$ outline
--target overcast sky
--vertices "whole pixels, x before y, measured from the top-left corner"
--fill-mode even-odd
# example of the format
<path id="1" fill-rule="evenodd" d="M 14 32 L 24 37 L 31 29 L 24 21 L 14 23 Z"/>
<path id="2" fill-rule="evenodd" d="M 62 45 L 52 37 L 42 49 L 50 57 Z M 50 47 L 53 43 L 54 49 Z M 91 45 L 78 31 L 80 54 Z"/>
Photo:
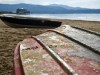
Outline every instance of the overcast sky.
<path id="1" fill-rule="evenodd" d="M 100 0 L 0 0 L 0 4 L 13 4 L 22 3 L 35 4 L 43 5 L 56 4 L 60 4 L 67 5 L 75 7 L 79 7 L 88 8 L 99 8 L 100 10 Z"/>

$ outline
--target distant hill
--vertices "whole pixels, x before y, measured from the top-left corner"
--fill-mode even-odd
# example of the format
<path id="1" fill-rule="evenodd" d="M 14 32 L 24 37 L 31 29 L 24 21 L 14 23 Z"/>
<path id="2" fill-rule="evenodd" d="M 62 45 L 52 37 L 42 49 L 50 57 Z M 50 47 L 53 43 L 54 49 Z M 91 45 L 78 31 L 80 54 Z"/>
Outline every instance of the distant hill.
<path id="1" fill-rule="evenodd" d="M 24 8 L 31 12 L 32 13 L 44 13 L 57 14 L 62 14 L 65 13 L 63 14 L 68 13 L 100 13 L 100 9 L 90 9 L 77 7 L 73 7 L 64 5 L 60 5 L 54 4 L 44 6 L 42 5 L 38 5 L 26 4 L 22 3 L 20 4 L 0 4 L 0 11 L 14 12 L 15 12 L 17 8 Z"/>

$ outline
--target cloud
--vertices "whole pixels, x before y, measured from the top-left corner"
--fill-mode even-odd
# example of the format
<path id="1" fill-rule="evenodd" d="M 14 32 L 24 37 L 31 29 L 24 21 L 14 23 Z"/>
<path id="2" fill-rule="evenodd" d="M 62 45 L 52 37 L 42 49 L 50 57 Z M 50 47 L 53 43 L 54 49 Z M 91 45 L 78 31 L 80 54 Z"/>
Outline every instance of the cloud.
<path id="1" fill-rule="evenodd" d="M 72 6 L 77 7 L 91 8 L 100 8 L 100 0 L 0 0 L 0 3 L 7 4 L 11 4 L 22 3 L 35 4 L 43 5 L 56 4 L 60 4 Z"/>

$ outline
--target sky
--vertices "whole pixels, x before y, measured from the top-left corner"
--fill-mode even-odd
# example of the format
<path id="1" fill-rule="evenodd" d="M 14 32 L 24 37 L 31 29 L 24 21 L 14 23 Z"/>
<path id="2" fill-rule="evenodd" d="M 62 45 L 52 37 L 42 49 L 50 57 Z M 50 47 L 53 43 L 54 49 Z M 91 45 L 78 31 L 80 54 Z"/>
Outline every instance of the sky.
<path id="1" fill-rule="evenodd" d="M 44 5 L 57 4 L 66 5 L 76 7 L 90 8 L 100 9 L 100 0 L 0 0 L 0 4 L 15 4 L 22 3 L 33 4 Z"/>

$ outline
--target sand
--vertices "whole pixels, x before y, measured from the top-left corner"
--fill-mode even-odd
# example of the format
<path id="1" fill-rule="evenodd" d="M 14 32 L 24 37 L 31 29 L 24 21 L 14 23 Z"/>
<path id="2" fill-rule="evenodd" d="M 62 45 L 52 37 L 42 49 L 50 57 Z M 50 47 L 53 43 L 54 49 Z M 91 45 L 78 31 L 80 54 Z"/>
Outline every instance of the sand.
<path id="1" fill-rule="evenodd" d="M 14 28 L 10 27 L 5 24 L 0 20 L 0 75 L 11 75 L 13 64 L 13 55 L 14 49 L 18 42 L 19 42 L 26 38 L 30 37 L 34 35 L 34 36 L 42 33 L 46 31 L 47 29 L 28 28 Z M 95 31 L 100 32 L 100 22 L 92 21 L 82 21 L 68 20 L 59 20 L 63 22 L 62 24 L 66 24 L 70 25 L 77 26 L 88 29 Z"/>

